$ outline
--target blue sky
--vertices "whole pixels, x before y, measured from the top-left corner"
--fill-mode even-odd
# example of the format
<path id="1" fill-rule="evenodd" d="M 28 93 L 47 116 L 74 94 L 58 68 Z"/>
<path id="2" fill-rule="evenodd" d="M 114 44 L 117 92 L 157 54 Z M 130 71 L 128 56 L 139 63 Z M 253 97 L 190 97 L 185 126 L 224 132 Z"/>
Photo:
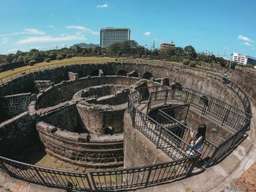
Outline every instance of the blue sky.
<path id="1" fill-rule="evenodd" d="M 69 0 L 1 0 L 0 13 L 0 53 L 5 53 L 14 52 L 17 50 L 28 50 L 32 48 L 47 49 L 72 45 L 79 42 L 94 43 L 99 43 L 99 29 L 102 27 L 130 27 L 132 34 L 132 39 L 137 41 L 141 44 L 151 47 L 154 40 L 157 47 L 160 43 L 174 41 L 177 46 L 193 45 L 199 51 L 203 51 L 207 50 L 218 55 L 223 55 L 227 56 L 234 51 L 253 56 L 256 56 L 256 0 L 250 0 L 157 0 Z"/>

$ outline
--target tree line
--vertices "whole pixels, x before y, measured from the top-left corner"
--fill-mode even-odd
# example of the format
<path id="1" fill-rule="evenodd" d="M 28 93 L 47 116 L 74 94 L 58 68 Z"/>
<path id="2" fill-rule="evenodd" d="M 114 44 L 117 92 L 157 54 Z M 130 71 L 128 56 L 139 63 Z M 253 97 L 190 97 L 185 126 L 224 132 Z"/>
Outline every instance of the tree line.
<path id="1" fill-rule="evenodd" d="M 112 44 L 109 48 L 102 48 L 98 46 L 88 47 L 84 47 L 80 44 L 74 45 L 68 48 L 64 48 L 44 51 L 36 49 L 33 49 L 27 52 L 18 51 L 14 54 L 0 55 L 0 63 L 18 63 L 21 65 L 33 65 L 40 62 L 49 62 L 53 60 L 59 60 L 72 57 L 79 56 L 106 56 L 117 57 L 122 56 L 129 57 L 140 58 L 161 59 L 171 61 L 182 62 L 186 65 L 194 66 L 198 65 L 211 64 L 218 64 L 223 67 L 227 67 L 228 63 L 224 58 L 213 55 L 208 55 L 200 53 L 197 53 L 194 47 L 190 45 L 183 47 L 171 47 L 165 50 L 157 49 L 148 49 L 140 45 L 135 41 L 132 40 L 119 43 Z"/>

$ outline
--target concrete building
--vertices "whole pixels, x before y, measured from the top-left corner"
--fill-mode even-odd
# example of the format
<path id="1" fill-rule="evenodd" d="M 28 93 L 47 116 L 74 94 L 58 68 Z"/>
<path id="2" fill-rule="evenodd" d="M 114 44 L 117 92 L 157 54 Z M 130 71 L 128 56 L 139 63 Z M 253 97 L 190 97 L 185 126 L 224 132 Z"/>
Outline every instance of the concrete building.
<path id="1" fill-rule="evenodd" d="M 246 65 L 249 64 L 256 65 L 256 58 L 249 56 L 243 55 L 239 53 L 234 53 L 232 54 L 232 58 L 231 60 L 240 64 Z"/>
<path id="2" fill-rule="evenodd" d="M 100 30 L 100 45 L 103 49 L 104 48 L 108 47 L 115 43 L 122 42 L 130 40 L 130 29 L 126 28 L 104 28 Z"/>

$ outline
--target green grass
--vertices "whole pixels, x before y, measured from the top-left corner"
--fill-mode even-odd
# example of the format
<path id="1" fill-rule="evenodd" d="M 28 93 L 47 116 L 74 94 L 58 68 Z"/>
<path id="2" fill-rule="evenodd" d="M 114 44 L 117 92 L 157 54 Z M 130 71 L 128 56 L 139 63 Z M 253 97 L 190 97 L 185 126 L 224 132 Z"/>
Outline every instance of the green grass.
<path id="1" fill-rule="evenodd" d="M 110 62 L 114 62 L 115 60 L 115 58 L 105 57 L 72 57 L 74 58 L 70 58 L 61 60 L 56 60 L 49 62 L 43 62 L 35 64 L 32 66 L 27 65 L 27 66 L 16 68 L 12 70 L 5 71 L 1 73 L 0 74 L 0 80 L 4 80 L 15 77 L 16 76 L 20 74 L 29 73 L 42 70 L 43 69 L 52 68 L 56 68 L 62 66 L 70 65 L 75 64 L 93 64 Z"/>

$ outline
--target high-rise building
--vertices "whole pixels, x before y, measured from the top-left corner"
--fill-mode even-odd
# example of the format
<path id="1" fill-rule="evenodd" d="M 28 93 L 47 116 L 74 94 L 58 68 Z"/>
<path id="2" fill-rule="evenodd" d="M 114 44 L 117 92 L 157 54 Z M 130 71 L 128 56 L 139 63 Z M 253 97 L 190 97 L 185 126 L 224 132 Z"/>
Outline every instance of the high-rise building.
<path id="1" fill-rule="evenodd" d="M 108 47 L 115 43 L 122 42 L 130 40 L 130 29 L 126 28 L 104 28 L 100 30 L 100 45 L 103 49 L 104 48 Z"/>
<path id="2" fill-rule="evenodd" d="M 239 53 L 233 53 L 232 56 L 232 61 L 237 62 L 237 63 L 245 65 L 248 64 L 256 65 L 256 58 L 249 56 L 243 55 Z"/>

